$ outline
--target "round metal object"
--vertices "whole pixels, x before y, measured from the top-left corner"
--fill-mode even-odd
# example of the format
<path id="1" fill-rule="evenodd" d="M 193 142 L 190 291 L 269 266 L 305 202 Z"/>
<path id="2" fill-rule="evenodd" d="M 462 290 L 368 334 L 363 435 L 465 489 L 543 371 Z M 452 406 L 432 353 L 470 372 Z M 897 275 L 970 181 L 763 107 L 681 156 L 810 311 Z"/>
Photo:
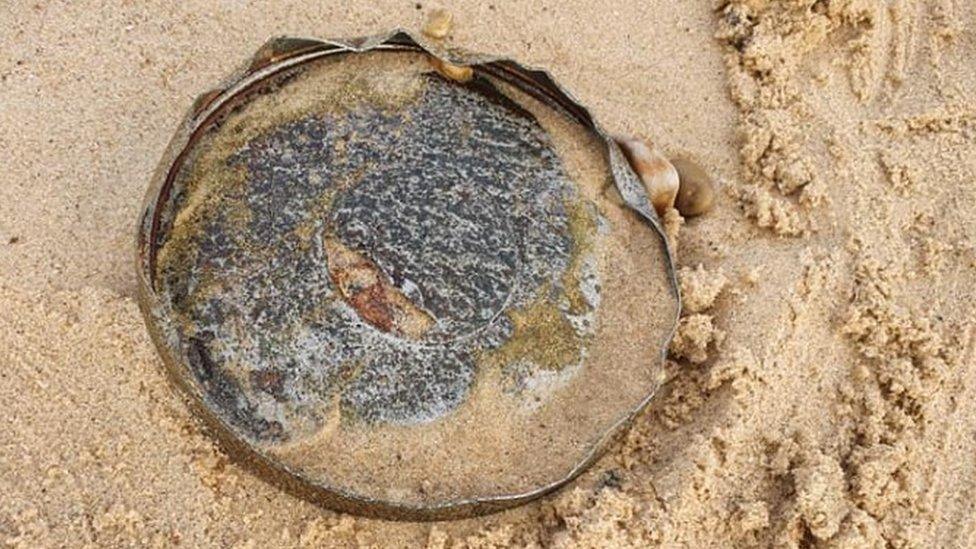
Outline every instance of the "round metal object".
<path id="1" fill-rule="evenodd" d="M 646 404 L 660 382 L 663 357 L 678 315 L 679 301 L 668 247 L 640 184 L 618 150 L 581 106 L 544 74 L 507 60 L 470 56 L 442 57 L 405 32 L 350 41 L 274 39 L 221 88 L 201 96 L 173 139 L 147 195 L 138 235 L 139 304 L 169 372 L 232 455 L 296 494 L 341 510 L 390 518 L 435 519 L 462 517 L 507 508 L 554 490 L 583 471 Z M 430 60 L 473 67 L 473 78 L 461 83 L 433 70 Z"/>

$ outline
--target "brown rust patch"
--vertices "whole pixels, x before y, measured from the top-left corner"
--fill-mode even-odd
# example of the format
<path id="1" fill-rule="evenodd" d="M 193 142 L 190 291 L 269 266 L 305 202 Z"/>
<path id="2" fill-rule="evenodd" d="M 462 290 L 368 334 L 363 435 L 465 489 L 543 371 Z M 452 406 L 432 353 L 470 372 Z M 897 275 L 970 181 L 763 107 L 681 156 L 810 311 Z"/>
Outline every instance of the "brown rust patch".
<path id="1" fill-rule="evenodd" d="M 421 337 L 435 323 L 430 315 L 415 305 L 394 286 L 383 272 L 371 261 L 357 252 L 347 247 L 334 237 L 325 238 L 324 247 L 332 280 L 347 303 L 354 308 L 363 319 L 380 330 L 416 339 Z"/>

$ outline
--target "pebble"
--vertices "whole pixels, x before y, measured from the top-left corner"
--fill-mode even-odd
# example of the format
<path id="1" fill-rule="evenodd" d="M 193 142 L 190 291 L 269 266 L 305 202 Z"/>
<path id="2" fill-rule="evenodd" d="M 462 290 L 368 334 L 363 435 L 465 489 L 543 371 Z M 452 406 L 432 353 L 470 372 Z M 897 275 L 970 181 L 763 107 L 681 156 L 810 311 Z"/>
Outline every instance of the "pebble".
<path id="1" fill-rule="evenodd" d="M 450 32 L 453 21 L 453 17 L 451 13 L 443 9 L 436 9 L 430 13 L 424 26 L 422 32 L 429 37 L 436 39 L 441 39 L 447 36 Z"/>
<path id="2" fill-rule="evenodd" d="M 715 183 L 705 170 L 693 161 L 683 158 L 675 158 L 671 162 L 677 172 L 679 179 L 679 187 L 675 203 L 675 207 L 683 217 L 691 217 L 701 215 L 711 210 L 714 205 L 716 192 Z"/>

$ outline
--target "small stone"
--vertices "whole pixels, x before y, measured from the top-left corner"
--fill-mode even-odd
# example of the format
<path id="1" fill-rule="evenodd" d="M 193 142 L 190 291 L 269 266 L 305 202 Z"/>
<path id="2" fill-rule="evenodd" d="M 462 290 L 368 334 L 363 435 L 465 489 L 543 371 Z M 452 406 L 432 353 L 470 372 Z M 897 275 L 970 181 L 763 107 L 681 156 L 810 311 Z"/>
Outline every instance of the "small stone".
<path id="1" fill-rule="evenodd" d="M 667 210 L 673 207 L 679 188 L 679 175 L 674 166 L 662 155 L 648 143 L 639 139 L 619 136 L 616 140 L 631 166 L 640 177 L 645 186 L 650 200 L 659 216 L 663 216 Z"/>
<path id="2" fill-rule="evenodd" d="M 442 39 L 448 35 L 452 27 L 453 17 L 451 13 L 443 9 L 436 9 L 430 13 L 424 26 L 422 32 L 429 37 L 436 39 Z"/>
<path id="3" fill-rule="evenodd" d="M 715 200 L 715 184 L 711 177 L 695 162 L 682 158 L 675 158 L 671 162 L 677 172 L 679 180 L 679 186 L 676 199 L 675 206 L 683 217 L 691 217 L 703 214 L 711 210 Z"/>
<path id="4" fill-rule="evenodd" d="M 431 57 L 431 63 L 436 70 L 443 76 L 448 79 L 460 82 L 466 82 L 472 79 L 473 75 L 473 69 L 469 66 L 456 65 L 435 57 Z"/>

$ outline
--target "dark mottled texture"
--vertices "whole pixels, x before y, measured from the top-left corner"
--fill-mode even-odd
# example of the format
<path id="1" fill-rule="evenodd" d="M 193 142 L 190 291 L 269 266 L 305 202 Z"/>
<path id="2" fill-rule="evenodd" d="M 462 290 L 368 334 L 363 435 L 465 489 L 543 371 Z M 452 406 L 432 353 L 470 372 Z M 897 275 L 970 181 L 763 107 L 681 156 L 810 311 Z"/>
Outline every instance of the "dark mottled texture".
<path id="1" fill-rule="evenodd" d="M 496 349 L 514 334 L 509 311 L 541 303 L 569 315 L 564 283 L 576 248 L 568 210 L 581 200 L 536 120 L 481 81 L 465 87 L 428 74 L 419 95 L 396 110 L 365 103 L 350 111 L 310 113 L 251 140 L 227 159 L 227 169 L 243 169 L 246 175 L 243 196 L 225 196 L 184 246 L 195 247 L 192 261 L 170 264 L 160 275 L 175 312 L 185 320 L 186 353 L 210 399 L 241 431 L 258 440 L 277 440 L 312 433 L 338 397 L 345 420 L 404 424 L 434 420 L 461 405 L 479 372 L 479 357 Z M 331 237 L 375 266 L 385 281 L 434 322 L 419 338 L 408 338 L 367 321 L 337 289 L 323 243 Z M 586 333 L 580 332 L 574 340 L 581 360 Z"/>

